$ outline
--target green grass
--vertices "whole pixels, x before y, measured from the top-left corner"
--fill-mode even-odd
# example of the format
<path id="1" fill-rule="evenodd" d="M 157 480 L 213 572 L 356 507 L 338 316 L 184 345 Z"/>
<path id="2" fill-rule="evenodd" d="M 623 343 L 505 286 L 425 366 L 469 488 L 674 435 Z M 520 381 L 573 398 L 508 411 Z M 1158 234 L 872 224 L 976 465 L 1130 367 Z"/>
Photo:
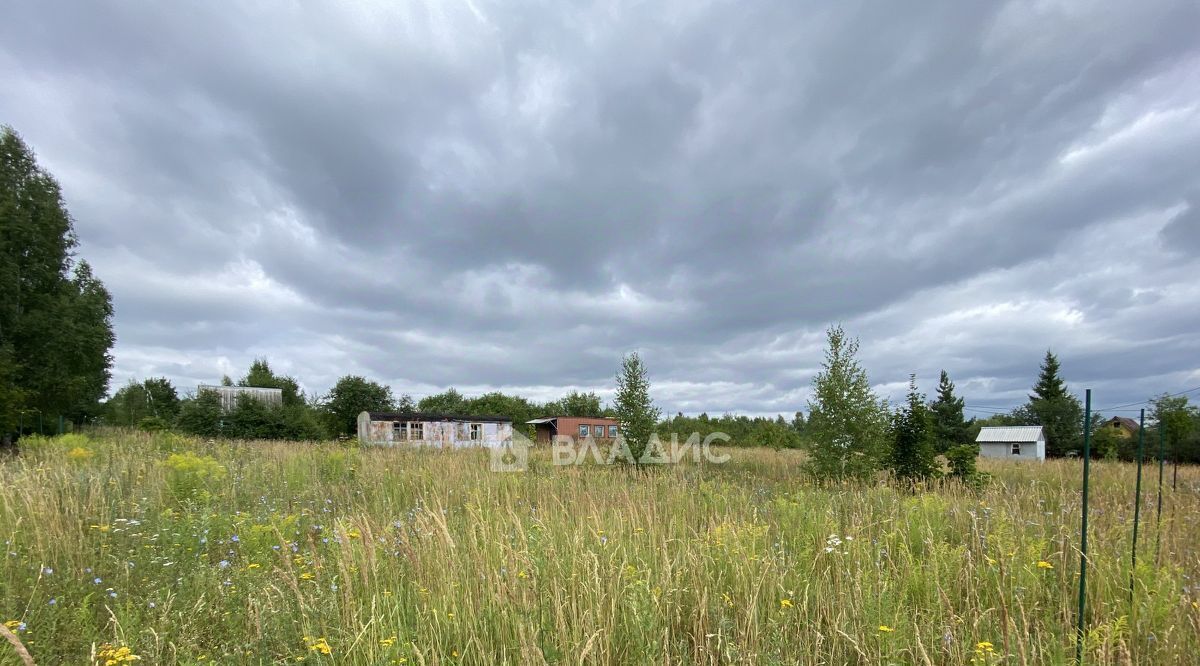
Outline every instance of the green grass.
<path id="1" fill-rule="evenodd" d="M 116 433 L 26 441 L 21 456 L 0 460 L 0 620 L 25 622 L 18 635 L 40 664 L 93 663 L 102 645 L 127 648 L 147 664 L 256 663 L 452 664 L 457 663 L 837 663 L 1036 664 L 1072 662 L 1078 568 L 1079 462 L 982 463 L 994 480 L 980 491 L 951 486 L 913 495 L 889 486 L 820 488 L 803 478 L 795 451 L 733 450 L 728 464 L 684 464 L 641 475 L 604 467 L 558 468 L 541 452 L 527 474 L 491 473 L 484 453 L 341 448 L 329 444 L 207 443 L 166 434 Z M 1093 463 L 1087 663 L 1195 663 L 1200 653 L 1200 469 L 1181 469 L 1178 491 L 1166 491 L 1161 534 L 1154 527 L 1157 468 L 1147 468 L 1136 599 L 1127 596 L 1134 468 L 1127 463 Z M 19 664 L 9 644 L 0 641 L 0 664 Z"/>

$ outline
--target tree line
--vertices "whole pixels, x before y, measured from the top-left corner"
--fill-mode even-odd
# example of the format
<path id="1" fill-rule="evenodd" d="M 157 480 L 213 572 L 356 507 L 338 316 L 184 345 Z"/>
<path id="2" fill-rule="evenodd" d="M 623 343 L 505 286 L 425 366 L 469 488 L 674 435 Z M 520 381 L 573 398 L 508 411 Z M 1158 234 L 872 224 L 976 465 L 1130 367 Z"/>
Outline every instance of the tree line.
<path id="1" fill-rule="evenodd" d="M 0 295 L 0 429 L 0 445 L 11 443 L 15 434 L 37 428 L 57 428 L 60 419 L 80 423 L 97 413 L 108 388 L 112 363 L 110 352 L 114 339 L 111 322 L 113 310 L 110 294 L 86 261 L 76 258 L 77 238 L 57 180 L 37 164 L 35 154 L 10 127 L 0 127 Z"/>
<path id="2" fill-rule="evenodd" d="M 839 325 L 827 330 L 827 346 L 821 372 L 815 377 L 809 415 L 803 431 L 810 454 L 808 465 L 814 476 L 824 479 L 871 478 L 883 468 L 900 478 L 919 482 L 947 475 L 965 480 L 977 479 L 975 463 L 979 450 L 974 440 L 982 426 L 1041 425 L 1045 436 L 1048 457 L 1075 455 L 1082 453 L 1084 410 L 1078 398 L 1068 391 L 1057 356 L 1047 351 L 1027 402 L 1010 413 L 969 420 L 964 417 L 964 404 L 948 374 L 942 370 L 936 398 L 929 402 L 918 389 L 915 376 L 910 376 L 907 398 L 895 409 L 874 394 L 866 373 L 857 360 L 858 341 L 848 337 Z M 1186 396 L 1161 396 L 1151 401 L 1150 418 L 1155 424 L 1146 434 L 1148 457 L 1156 453 L 1157 427 L 1163 427 L 1165 455 L 1178 462 L 1200 462 L 1200 411 L 1188 404 Z M 1114 428 L 1102 428 L 1103 415 L 1095 414 L 1092 421 L 1097 445 L 1092 447 L 1093 454 L 1132 459 L 1136 438 L 1119 435 Z"/>
<path id="3" fill-rule="evenodd" d="M 546 415 L 573 416 L 611 416 L 613 411 L 602 406 L 600 397 L 594 393 L 571 391 L 558 400 L 541 403 L 519 396 L 493 392 L 470 398 L 453 388 L 415 401 L 408 393 L 395 397 L 390 386 L 355 375 L 341 377 L 325 395 L 306 396 L 295 377 L 274 373 L 267 359 L 255 359 L 245 375 L 235 381 L 227 376 L 221 381 L 224 385 L 282 389 L 282 405 L 272 406 L 249 395 L 238 396 L 234 408 L 224 413 L 216 391 L 203 390 L 182 397 L 169 380 L 161 377 L 129 382 L 106 402 L 101 413 L 103 424 L 137 427 L 147 430 L 175 429 L 198 436 L 249 439 L 317 440 L 356 435 L 357 415 L 363 411 L 498 416 L 510 418 L 520 428 L 529 420 Z"/>

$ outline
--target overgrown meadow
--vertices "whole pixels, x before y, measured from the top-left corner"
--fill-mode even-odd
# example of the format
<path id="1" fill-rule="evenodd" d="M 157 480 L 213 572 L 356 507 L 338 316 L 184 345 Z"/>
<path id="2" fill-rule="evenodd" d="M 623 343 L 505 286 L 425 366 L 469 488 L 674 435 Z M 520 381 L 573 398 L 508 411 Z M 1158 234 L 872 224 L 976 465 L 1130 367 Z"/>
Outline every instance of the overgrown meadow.
<path id="1" fill-rule="evenodd" d="M 884 483 L 870 487 L 817 487 L 803 476 L 797 452 L 735 449 L 728 464 L 687 463 L 643 474 L 607 467 L 553 467 L 547 454 L 535 455 L 528 473 L 492 473 L 485 452 L 347 448 L 331 444 L 198 441 L 171 434 L 120 433 L 22 440 L 22 453 L 0 461 L 0 615 L 39 664 L 353 663 L 358 664 L 555 663 L 837 663 L 1047 664 L 1074 660 L 1081 462 L 982 463 L 992 480 L 980 489 L 951 485 L 913 493 Z M 1147 465 L 1135 595 L 1129 596 L 1134 466 L 1095 461 L 1092 470 L 1087 662 L 1091 663 L 1195 663 L 1200 657 L 1200 469 L 1180 469 L 1178 490 L 1164 493 L 1161 530 L 1155 530 L 1157 467 Z M 0 664 L 21 664 L 13 647 L 0 640 Z"/>

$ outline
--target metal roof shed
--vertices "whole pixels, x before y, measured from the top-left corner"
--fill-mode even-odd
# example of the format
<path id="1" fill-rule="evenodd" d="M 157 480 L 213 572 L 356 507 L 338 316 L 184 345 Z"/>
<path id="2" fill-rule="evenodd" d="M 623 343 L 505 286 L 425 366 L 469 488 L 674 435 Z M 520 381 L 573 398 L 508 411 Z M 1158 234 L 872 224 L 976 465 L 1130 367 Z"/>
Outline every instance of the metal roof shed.
<path id="1" fill-rule="evenodd" d="M 1000 427 L 982 427 L 976 441 L 980 449 L 980 456 L 987 457 L 1041 461 L 1045 459 L 1045 438 L 1042 426 L 1004 426 Z"/>

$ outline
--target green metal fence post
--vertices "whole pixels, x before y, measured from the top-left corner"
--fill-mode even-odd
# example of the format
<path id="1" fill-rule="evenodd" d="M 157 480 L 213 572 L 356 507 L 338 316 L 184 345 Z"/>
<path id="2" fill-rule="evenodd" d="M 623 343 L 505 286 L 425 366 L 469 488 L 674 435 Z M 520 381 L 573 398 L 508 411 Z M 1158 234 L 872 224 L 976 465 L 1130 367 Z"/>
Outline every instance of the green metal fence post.
<path id="1" fill-rule="evenodd" d="M 1076 651 L 1076 662 L 1082 664 L 1085 630 L 1086 586 L 1087 561 L 1088 513 L 1090 460 L 1091 416 L 1091 389 L 1087 389 L 1085 393 L 1084 443 L 1083 459 L 1082 504 L 1081 535 L 1080 550 L 1081 554 L 1078 599 L 1078 609 Z"/>
<path id="2" fill-rule="evenodd" d="M 1137 549 L 1140 507 L 1143 459 L 1144 455 L 1144 437 L 1145 409 L 1142 409 L 1140 415 L 1138 437 L 1137 468 L 1135 491 L 1135 506 L 1133 527 L 1130 584 L 1130 600 L 1132 605 L 1135 589 L 1135 577 L 1137 561 Z"/>
<path id="3" fill-rule="evenodd" d="M 1159 556 L 1161 540 L 1161 530 L 1162 496 L 1164 476 L 1164 440 L 1165 440 L 1163 424 L 1160 418 L 1158 425 L 1159 443 L 1158 464 L 1159 462 L 1159 473 L 1157 499 L 1156 532 L 1155 559 L 1156 565 L 1159 561 Z"/>

